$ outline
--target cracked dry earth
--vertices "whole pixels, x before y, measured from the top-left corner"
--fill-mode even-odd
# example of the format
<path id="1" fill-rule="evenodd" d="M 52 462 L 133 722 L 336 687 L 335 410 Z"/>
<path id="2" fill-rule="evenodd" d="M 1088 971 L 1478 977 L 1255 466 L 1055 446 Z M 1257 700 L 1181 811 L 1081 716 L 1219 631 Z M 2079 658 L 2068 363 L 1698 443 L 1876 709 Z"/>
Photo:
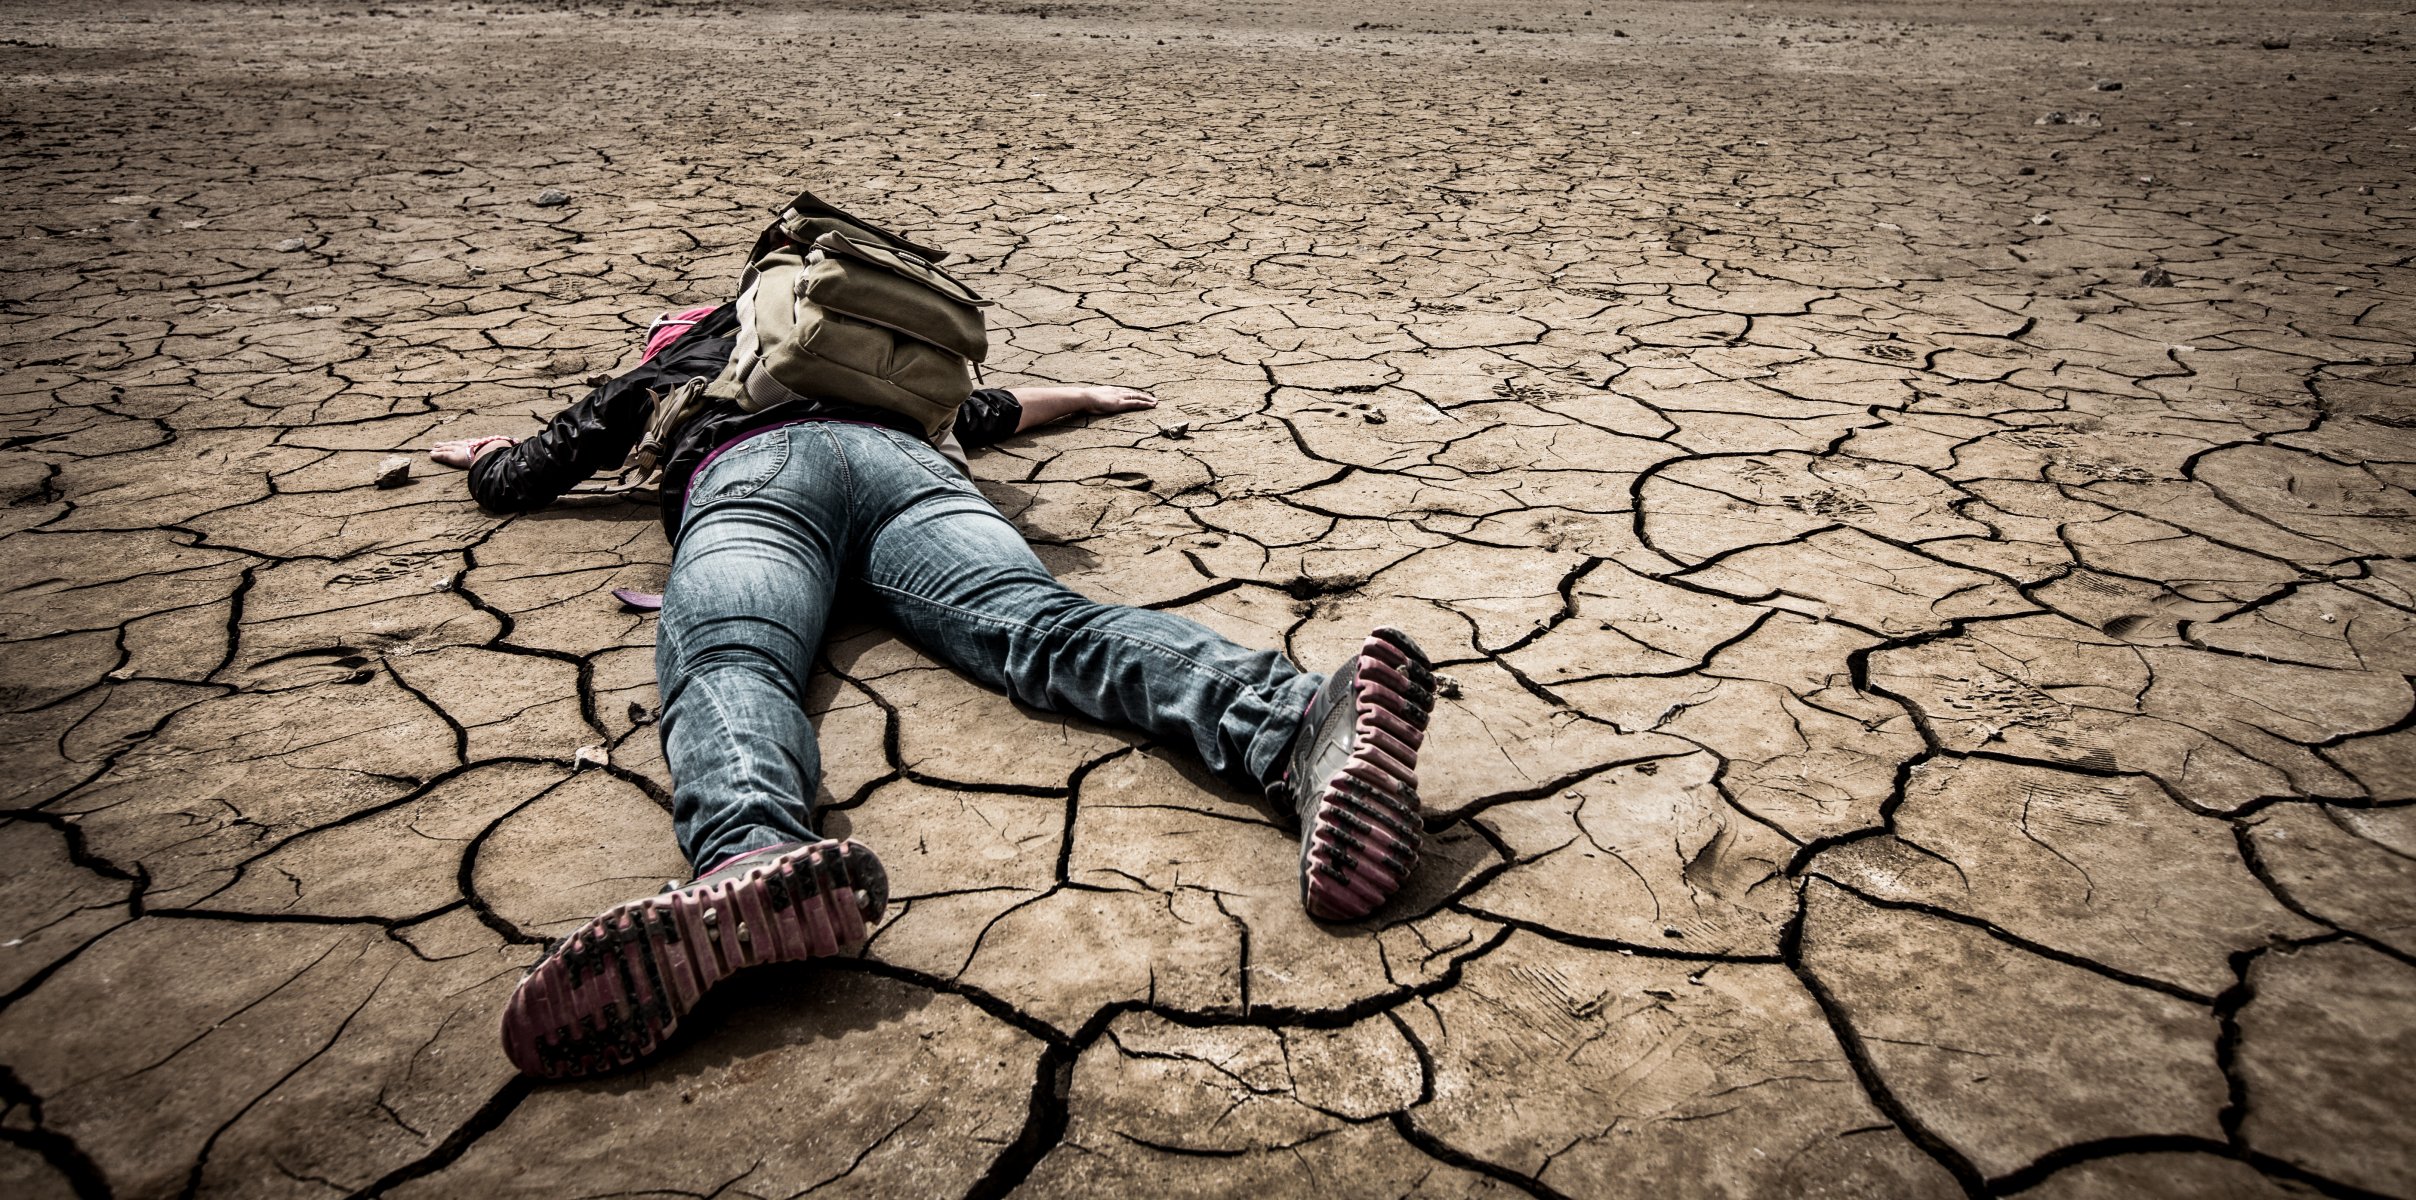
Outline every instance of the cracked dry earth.
<path id="1" fill-rule="evenodd" d="M 2416 402 L 2411 51 L 2398 0 L 2265 19 L 2241 5 L 1881 5 L 1176 6 L 938 1 L 922 7 L 10 5 L 0 11 L 5 563 L 0 871 L 0 1192 L 13 1197 L 1305 1195 L 2250 1197 L 2416 1193 Z M 1077 588 L 1175 612 L 1323 666 L 1375 622 L 1412 630 L 1453 679 L 1426 756 L 1430 859 L 1407 893 L 1363 927 L 1317 928 L 1299 909 L 1290 840 L 1262 805 L 1132 736 L 1013 707 L 861 622 L 839 627 L 812 699 L 830 766 L 823 827 L 879 848 L 900 898 L 861 958 L 755 972 L 716 993 L 656 1063 L 574 1087 L 515 1080 L 494 1035 L 501 1000 L 550 934 L 680 875 L 653 727 L 652 624 L 608 595 L 662 582 L 669 552 L 647 506 L 596 496 L 511 520 L 480 514 L 450 472 L 373 488 L 379 460 L 455 435 L 522 431 L 633 354 L 653 312 L 724 296 L 765 214 L 799 184 L 961 253 L 998 308 L 991 381 L 1112 381 L 1156 388 L 1165 407 L 1022 438 L 975 458 L 982 486 Z"/>

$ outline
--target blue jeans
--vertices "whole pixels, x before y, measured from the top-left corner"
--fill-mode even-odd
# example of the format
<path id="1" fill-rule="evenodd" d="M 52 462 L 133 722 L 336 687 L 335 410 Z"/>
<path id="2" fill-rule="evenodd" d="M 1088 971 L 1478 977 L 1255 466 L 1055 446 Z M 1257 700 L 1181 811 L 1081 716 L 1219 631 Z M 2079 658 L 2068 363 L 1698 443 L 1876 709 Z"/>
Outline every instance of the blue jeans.
<path id="1" fill-rule="evenodd" d="M 935 657 L 1025 705 L 1139 730 L 1160 743 L 1190 746 L 1212 772 L 1255 793 L 1271 776 L 1322 676 L 1301 671 L 1276 651 L 1245 649 L 1187 618 L 1088 600 L 1055 580 L 1008 521 L 931 447 L 907 435 L 868 425 L 823 421 L 769 429 L 725 450 L 692 480 L 660 621 L 657 652 L 664 750 L 674 781 L 674 818 L 681 849 L 700 871 L 750 849 L 816 837 L 809 822 L 822 762 L 802 701 L 841 580 L 859 581 L 880 615 Z"/>

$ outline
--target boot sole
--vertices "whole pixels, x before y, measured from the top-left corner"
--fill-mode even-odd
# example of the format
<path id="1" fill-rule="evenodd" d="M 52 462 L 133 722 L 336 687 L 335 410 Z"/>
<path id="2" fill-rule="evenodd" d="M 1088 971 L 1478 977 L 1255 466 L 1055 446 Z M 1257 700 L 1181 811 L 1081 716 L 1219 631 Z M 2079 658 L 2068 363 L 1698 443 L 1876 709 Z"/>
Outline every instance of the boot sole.
<path id="1" fill-rule="evenodd" d="M 839 954 L 861 946 L 886 897 L 885 879 L 870 850 L 856 843 L 825 839 L 751 867 L 736 877 L 616 905 L 575 931 L 535 966 L 514 991 L 503 1016 L 502 1035 L 508 1058 L 523 1072 L 546 1079 L 575 1077 L 626 1066 L 655 1051 L 710 988 L 743 967 Z"/>
<path id="2" fill-rule="evenodd" d="M 1303 902 L 1310 915 L 1319 920 L 1343 922 L 1362 919 L 1397 893 L 1417 863 L 1424 831 L 1416 787 L 1416 759 L 1431 712 L 1434 680 L 1428 658 L 1406 633 L 1382 627 L 1368 637 L 1360 649 L 1353 681 L 1353 729 L 1349 755 L 1343 766 L 1323 781 L 1303 823 L 1301 850 Z"/>

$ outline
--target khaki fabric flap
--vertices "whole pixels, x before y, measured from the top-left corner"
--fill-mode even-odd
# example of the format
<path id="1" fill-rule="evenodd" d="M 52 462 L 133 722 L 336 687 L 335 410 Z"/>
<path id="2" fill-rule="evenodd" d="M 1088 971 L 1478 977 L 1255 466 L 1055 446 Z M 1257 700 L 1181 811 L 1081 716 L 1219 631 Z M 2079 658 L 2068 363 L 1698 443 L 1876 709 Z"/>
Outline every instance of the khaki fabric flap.
<path id="1" fill-rule="evenodd" d="M 814 248 L 875 266 L 906 277 L 958 303 L 978 308 L 993 305 L 955 277 L 924 258 L 873 243 L 851 238 L 838 230 L 818 236 L 812 244 Z"/>
<path id="2" fill-rule="evenodd" d="M 806 258 L 801 297 L 810 303 L 925 343 L 961 358 L 977 361 L 987 358 L 987 336 L 982 310 L 926 285 L 920 275 L 874 265 L 852 254 L 832 252 L 836 235 L 827 235 Z"/>
<path id="3" fill-rule="evenodd" d="M 743 328 L 753 335 L 757 355 L 768 357 L 791 339 L 798 321 L 798 295 L 805 268 L 801 255 L 792 248 L 768 254 L 752 268 L 756 277 L 747 295 L 752 297 L 752 304 L 742 300 L 741 313 Z"/>

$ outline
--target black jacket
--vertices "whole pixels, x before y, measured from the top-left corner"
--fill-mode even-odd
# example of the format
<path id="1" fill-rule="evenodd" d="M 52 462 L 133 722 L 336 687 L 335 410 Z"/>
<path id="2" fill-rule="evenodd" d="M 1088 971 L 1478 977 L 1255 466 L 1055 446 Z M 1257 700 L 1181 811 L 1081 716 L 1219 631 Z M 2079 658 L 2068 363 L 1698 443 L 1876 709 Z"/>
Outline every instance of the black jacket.
<path id="1" fill-rule="evenodd" d="M 586 397 L 554 417 L 540 433 L 477 459 L 470 469 L 470 489 L 477 502 L 492 512 L 523 512 L 541 508 L 595 474 L 617 470 L 650 423 L 656 394 L 666 394 L 691 378 L 718 376 L 733 352 L 738 321 L 734 305 L 724 304 L 642 365 L 593 389 Z M 667 534 L 675 540 L 688 482 L 702 460 L 714 449 L 756 429 L 809 416 L 876 422 L 921 437 L 921 431 L 893 413 L 830 402 L 806 401 L 750 413 L 731 403 L 714 403 L 679 429 L 663 462 L 660 514 Z M 979 389 L 960 410 L 953 431 L 967 449 L 992 444 L 1016 432 L 1022 409 L 1011 393 L 1000 389 Z"/>

